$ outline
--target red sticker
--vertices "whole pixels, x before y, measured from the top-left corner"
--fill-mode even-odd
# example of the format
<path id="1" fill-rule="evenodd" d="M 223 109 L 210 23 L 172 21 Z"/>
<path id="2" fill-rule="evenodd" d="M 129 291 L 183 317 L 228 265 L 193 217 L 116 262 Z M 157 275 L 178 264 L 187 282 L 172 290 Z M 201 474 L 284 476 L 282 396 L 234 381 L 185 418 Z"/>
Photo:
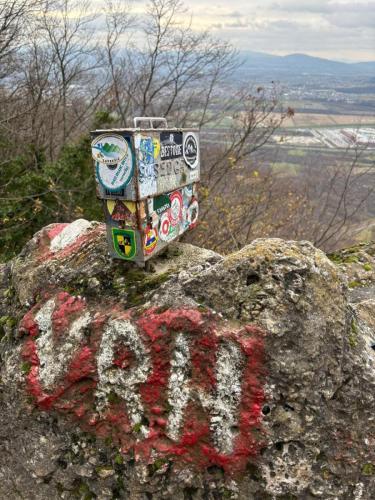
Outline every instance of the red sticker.
<path id="1" fill-rule="evenodd" d="M 167 213 L 165 215 L 164 213 L 161 219 L 160 232 L 160 237 L 163 241 L 164 240 L 168 237 L 170 230 L 171 223 L 169 217 Z"/>
<path id="2" fill-rule="evenodd" d="M 183 201 L 181 193 L 178 191 L 176 191 L 170 195 L 171 206 L 169 210 L 170 220 L 172 226 L 176 226 L 178 224 L 182 221 L 182 215 Z"/>

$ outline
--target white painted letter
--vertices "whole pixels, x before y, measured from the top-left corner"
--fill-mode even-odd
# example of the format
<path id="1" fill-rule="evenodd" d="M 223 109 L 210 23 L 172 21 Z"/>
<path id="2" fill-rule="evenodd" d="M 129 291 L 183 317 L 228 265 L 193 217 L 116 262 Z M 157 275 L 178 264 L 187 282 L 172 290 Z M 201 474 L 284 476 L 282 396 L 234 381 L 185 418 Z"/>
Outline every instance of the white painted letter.
<path id="1" fill-rule="evenodd" d="M 151 371 L 151 365 L 150 360 L 140 336 L 137 331 L 135 326 L 127 320 L 111 320 L 107 325 L 103 334 L 99 350 L 97 362 L 99 381 L 97 391 L 97 397 L 103 400 L 102 404 L 106 404 L 106 398 L 113 391 L 126 402 L 126 408 L 132 425 L 140 424 L 144 413 L 143 406 L 139 392 L 137 390 L 137 386 L 142 383 L 146 382 Z M 113 361 L 116 353 L 115 351 L 120 343 L 128 347 L 134 355 L 136 362 L 136 367 L 125 370 L 113 365 Z M 141 430 L 143 434 L 147 433 L 147 429 L 142 427 Z"/>
<path id="2" fill-rule="evenodd" d="M 83 337 L 84 329 L 89 325 L 91 318 L 89 313 L 85 313 L 71 324 L 66 336 L 59 342 L 54 341 L 52 322 L 52 317 L 55 307 L 55 301 L 52 299 L 47 301 L 35 316 L 35 320 L 38 325 L 40 333 L 36 341 L 38 357 L 40 362 L 39 371 L 39 378 L 42 386 L 46 389 L 51 389 L 64 374 L 75 353 L 76 352 Z"/>
<path id="3" fill-rule="evenodd" d="M 238 421 L 238 412 L 241 399 L 241 382 L 244 365 L 244 358 L 240 346 L 229 340 L 224 340 L 218 350 L 216 364 L 216 389 L 209 394 L 194 386 L 194 382 L 189 378 L 190 364 L 190 358 L 189 345 L 183 334 L 178 334 L 176 341 L 176 345 L 171 364 L 171 373 L 169 382 L 168 401 L 171 408 L 167 430 L 169 437 L 175 441 L 178 441 L 183 426 L 184 416 L 189 400 L 193 398 L 194 394 L 198 395 L 202 406 L 210 414 L 210 426 L 216 448 L 219 453 L 228 454 L 233 453 L 233 443 L 237 433 L 236 428 Z"/>

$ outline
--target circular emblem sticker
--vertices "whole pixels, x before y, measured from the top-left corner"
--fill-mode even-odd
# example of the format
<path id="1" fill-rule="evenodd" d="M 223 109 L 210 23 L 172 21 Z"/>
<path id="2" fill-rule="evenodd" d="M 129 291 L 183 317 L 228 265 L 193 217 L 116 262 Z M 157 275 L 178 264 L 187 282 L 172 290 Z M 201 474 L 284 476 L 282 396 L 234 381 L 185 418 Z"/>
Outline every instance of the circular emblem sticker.
<path id="1" fill-rule="evenodd" d="M 169 210 L 170 222 L 172 226 L 176 226 L 182 219 L 182 215 L 183 201 L 181 193 L 178 190 L 170 195 L 171 206 Z"/>
<path id="2" fill-rule="evenodd" d="M 160 223 L 159 236 L 161 240 L 166 242 L 171 240 L 178 236 L 178 226 L 173 227 L 171 224 L 168 212 L 165 212 L 161 217 Z"/>
<path id="3" fill-rule="evenodd" d="M 125 138 L 118 135 L 105 134 L 95 138 L 91 145 L 93 158 L 95 161 L 105 165 L 116 165 L 120 163 L 128 154 L 129 147 L 128 143 Z"/>
<path id="4" fill-rule="evenodd" d="M 125 187 L 130 181 L 133 175 L 134 166 L 133 163 L 133 156 L 127 140 L 120 136 L 104 135 L 95 139 L 92 144 L 92 155 L 96 162 L 96 171 L 98 180 L 103 187 L 110 191 L 116 191 Z"/>
<path id="5" fill-rule="evenodd" d="M 159 235 L 161 240 L 166 241 L 168 237 L 170 230 L 171 226 L 170 221 L 168 214 L 169 213 L 164 213 L 161 218 L 160 225 Z"/>
<path id="6" fill-rule="evenodd" d="M 146 231 L 144 243 L 144 249 L 146 254 L 151 254 L 154 250 L 157 244 L 158 238 L 158 234 L 156 229 L 155 228 L 151 228 L 149 227 Z"/>
<path id="7" fill-rule="evenodd" d="M 199 161 L 198 144 L 197 136 L 193 133 L 187 133 L 185 137 L 184 136 L 183 153 L 184 159 L 186 163 L 191 169 L 195 169 L 198 165 Z"/>

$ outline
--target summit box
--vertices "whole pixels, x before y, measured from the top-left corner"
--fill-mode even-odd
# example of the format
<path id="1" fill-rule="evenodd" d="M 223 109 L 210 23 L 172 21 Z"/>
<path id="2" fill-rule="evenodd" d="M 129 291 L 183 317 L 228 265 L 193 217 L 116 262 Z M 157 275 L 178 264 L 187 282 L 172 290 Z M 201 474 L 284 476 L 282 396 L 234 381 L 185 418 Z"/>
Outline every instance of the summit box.
<path id="1" fill-rule="evenodd" d="M 107 236 L 110 255 L 115 258 L 133 261 L 141 265 L 164 249 L 169 243 L 196 226 L 199 214 L 198 195 L 198 182 L 200 178 L 199 136 L 197 130 L 191 129 L 168 128 L 164 119 L 147 119 L 150 123 L 150 128 L 140 128 L 97 130 L 92 132 L 92 155 L 94 162 L 98 198 L 102 200 L 107 228 Z M 163 121 L 165 128 L 153 128 L 153 120 Z"/>

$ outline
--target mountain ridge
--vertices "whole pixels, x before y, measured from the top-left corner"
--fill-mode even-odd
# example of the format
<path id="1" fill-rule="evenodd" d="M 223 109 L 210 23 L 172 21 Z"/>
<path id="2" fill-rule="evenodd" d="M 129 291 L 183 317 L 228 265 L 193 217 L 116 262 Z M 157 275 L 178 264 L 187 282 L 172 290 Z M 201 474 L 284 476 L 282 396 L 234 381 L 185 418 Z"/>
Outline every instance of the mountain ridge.
<path id="1" fill-rule="evenodd" d="M 239 55 L 244 64 L 244 68 L 261 71 L 266 71 L 270 69 L 279 71 L 281 73 L 306 73 L 315 75 L 324 74 L 329 74 L 337 76 L 361 75 L 368 76 L 375 76 L 375 61 L 359 62 L 354 62 L 348 63 L 312 56 L 301 53 L 294 53 L 283 56 L 275 55 L 261 52 L 249 51 L 240 51 Z"/>

